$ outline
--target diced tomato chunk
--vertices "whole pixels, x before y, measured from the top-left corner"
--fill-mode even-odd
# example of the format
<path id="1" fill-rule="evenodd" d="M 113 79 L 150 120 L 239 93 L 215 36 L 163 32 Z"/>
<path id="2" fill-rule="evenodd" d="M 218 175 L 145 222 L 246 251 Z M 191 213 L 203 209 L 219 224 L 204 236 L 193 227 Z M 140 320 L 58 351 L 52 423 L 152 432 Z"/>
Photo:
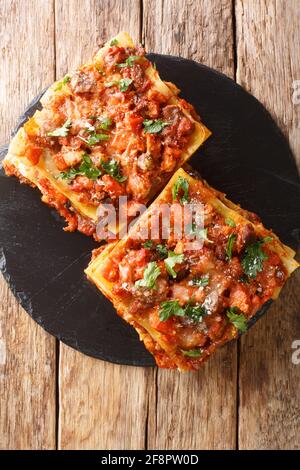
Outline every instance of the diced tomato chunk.
<path id="1" fill-rule="evenodd" d="M 37 165 L 42 154 L 43 150 L 39 147 L 30 145 L 30 146 L 27 147 L 26 152 L 25 154 L 28 159 L 33 165 Z"/>
<path id="2" fill-rule="evenodd" d="M 111 197 L 117 197 L 123 195 L 125 192 L 125 187 L 124 187 L 110 176 L 110 175 L 105 174 L 102 178 L 103 183 L 104 181 L 105 187 L 105 191 L 109 193 Z"/>

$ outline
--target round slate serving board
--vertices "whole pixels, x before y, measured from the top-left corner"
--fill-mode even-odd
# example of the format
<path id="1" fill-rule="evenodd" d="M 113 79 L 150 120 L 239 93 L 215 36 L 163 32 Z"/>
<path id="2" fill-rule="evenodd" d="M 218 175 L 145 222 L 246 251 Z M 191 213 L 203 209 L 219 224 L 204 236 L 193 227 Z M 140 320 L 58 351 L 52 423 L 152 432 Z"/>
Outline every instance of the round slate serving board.
<path id="1" fill-rule="evenodd" d="M 21 184 L 14 178 L 7 178 L 1 169 L 0 196 L 0 244 L 1 250 L 0 267 L 14 294 L 28 313 L 46 330 L 65 343 L 86 354 L 115 363 L 145 366 L 154 364 L 153 359 L 143 346 L 134 330 L 117 316 L 111 304 L 86 279 L 83 271 L 89 262 L 92 249 L 98 245 L 80 233 L 69 234 L 62 231 L 63 223 L 56 213 L 40 201 L 39 191 Z M 150 54 L 150 59 L 155 62 L 163 79 L 174 82 L 182 91 L 182 96 L 194 105 L 209 129 L 214 133 L 191 159 L 190 164 L 213 186 L 226 193 L 230 199 L 247 209 L 258 213 L 266 226 L 272 228 L 286 244 L 296 248 L 299 242 L 300 228 L 300 187 L 297 168 L 287 142 L 264 107 L 254 98 L 229 78 L 207 67 L 185 59 L 169 56 Z M 40 95 L 29 106 L 20 120 L 15 132 L 39 106 Z M 252 323 L 267 310 L 268 304 L 257 315 Z M 6 155 L 7 147 L 1 151 L 1 160 Z"/>

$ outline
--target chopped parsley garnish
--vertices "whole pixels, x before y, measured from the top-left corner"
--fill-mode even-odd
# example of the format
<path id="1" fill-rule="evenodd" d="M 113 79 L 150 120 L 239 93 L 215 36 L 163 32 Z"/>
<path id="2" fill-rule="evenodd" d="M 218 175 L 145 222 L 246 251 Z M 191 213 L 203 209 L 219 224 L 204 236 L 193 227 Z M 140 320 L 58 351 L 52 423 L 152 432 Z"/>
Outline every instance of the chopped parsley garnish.
<path id="1" fill-rule="evenodd" d="M 88 154 L 83 154 L 83 160 L 78 169 L 73 167 L 67 172 L 62 172 L 59 176 L 63 179 L 72 179 L 78 175 L 85 176 L 90 179 L 95 180 L 101 175 L 101 171 L 94 165 L 91 159 Z"/>
<path id="2" fill-rule="evenodd" d="M 235 242 L 237 238 L 237 235 L 233 233 L 231 233 L 228 238 L 227 242 L 226 251 L 226 255 L 228 260 L 231 260 L 232 256 L 233 248 Z"/>
<path id="3" fill-rule="evenodd" d="M 225 221 L 226 225 L 231 226 L 229 227 L 235 228 L 236 226 L 235 222 L 230 218 L 229 217 L 225 219 Z"/>
<path id="4" fill-rule="evenodd" d="M 157 119 L 153 120 L 144 120 L 143 123 L 145 133 L 153 134 L 160 133 L 164 128 L 165 127 L 169 125 L 169 123 L 165 122 L 161 119 Z"/>
<path id="5" fill-rule="evenodd" d="M 98 126 L 97 124 L 97 129 L 108 130 L 111 126 L 113 122 L 112 121 L 110 118 L 104 117 L 105 118 L 100 118 L 99 121 L 100 122 Z"/>
<path id="6" fill-rule="evenodd" d="M 110 46 L 115 46 L 119 44 L 117 43 L 119 43 L 117 39 L 114 39 L 110 41 Z"/>
<path id="7" fill-rule="evenodd" d="M 140 56 L 134 55 L 132 55 L 127 58 L 124 63 L 117 64 L 117 67 L 123 68 L 127 67 L 131 67 L 135 64 L 133 63 L 140 58 Z"/>
<path id="8" fill-rule="evenodd" d="M 177 196 L 180 195 L 180 200 L 181 204 L 187 203 L 189 198 L 189 184 L 188 180 L 181 176 L 179 176 L 177 180 L 174 184 L 172 188 L 172 194 L 173 200 L 175 200 L 179 197 Z"/>
<path id="9" fill-rule="evenodd" d="M 66 172 L 61 172 L 60 174 L 60 178 L 63 179 L 72 179 L 78 175 L 82 175 L 82 173 L 77 169 L 73 167 L 71 169 Z"/>
<path id="10" fill-rule="evenodd" d="M 194 348 L 196 349 L 185 350 L 181 349 L 182 354 L 185 356 L 193 358 L 197 358 L 201 356 L 203 354 L 203 350 L 200 348 Z"/>
<path id="11" fill-rule="evenodd" d="M 166 246 L 162 244 L 158 244 L 156 247 L 156 250 L 159 255 L 161 259 L 166 258 L 168 255 L 168 250 Z"/>
<path id="12" fill-rule="evenodd" d="M 165 259 L 164 262 L 168 273 L 174 278 L 178 277 L 177 276 L 177 274 L 174 268 L 176 264 L 180 264 L 183 263 L 184 259 L 184 255 L 182 254 L 177 254 L 171 251 L 168 251 L 168 258 Z"/>
<path id="13" fill-rule="evenodd" d="M 101 118 L 96 116 L 90 116 L 89 119 L 100 122 L 99 123 L 98 125 L 97 122 L 92 125 L 88 123 L 86 123 L 85 130 L 91 134 L 99 140 L 108 140 L 109 136 L 106 134 L 97 134 L 96 131 L 101 130 L 109 131 L 112 124 L 112 120 L 109 118 L 105 117 Z M 88 139 L 82 139 L 87 142 L 88 144 Z"/>
<path id="14" fill-rule="evenodd" d="M 271 236 L 266 238 L 262 239 L 250 244 L 246 247 L 244 255 L 241 261 L 241 264 L 245 274 L 251 278 L 255 278 L 258 272 L 263 272 L 263 261 L 268 259 L 267 255 L 262 249 L 262 245 L 272 240 Z"/>
<path id="15" fill-rule="evenodd" d="M 119 90 L 122 92 L 126 92 L 128 88 L 131 84 L 133 81 L 133 79 L 129 78 L 123 78 L 118 81 L 114 81 L 108 82 L 104 85 L 109 88 L 113 86 L 119 86 Z"/>
<path id="16" fill-rule="evenodd" d="M 205 276 L 198 277 L 194 277 L 187 283 L 191 286 L 206 287 L 209 283 L 209 275 L 203 275 Z"/>
<path id="17" fill-rule="evenodd" d="M 198 238 L 206 241 L 209 243 L 213 243 L 213 241 L 208 238 L 208 229 L 206 228 L 198 228 L 196 223 L 197 222 L 193 221 L 190 228 L 189 234 Z"/>
<path id="18" fill-rule="evenodd" d="M 144 248 L 149 249 L 155 249 L 160 258 L 160 259 L 167 258 L 168 256 L 168 250 L 166 246 L 162 244 L 157 244 L 156 247 L 154 243 L 152 240 L 148 240 L 143 243 Z"/>
<path id="19" fill-rule="evenodd" d="M 119 84 L 119 81 L 110 81 L 112 82 L 107 82 L 105 85 L 105 87 L 110 88 L 110 87 L 115 86 Z"/>
<path id="20" fill-rule="evenodd" d="M 156 262 L 149 262 L 147 266 L 144 271 L 143 278 L 135 282 L 135 286 L 138 287 L 145 287 L 151 289 L 155 289 L 157 288 L 156 283 L 156 281 L 159 276 L 161 272 L 159 267 L 158 267 Z"/>
<path id="21" fill-rule="evenodd" d="M 122 78 L 119 82 L 119 88 L 121 92 L 126 92 L 129 86 L 132 84 L 133 80 L 134 79 L 128 78 Z"/>
<path id="22" fill-rule="evenodd" d="M 178 300 L 171 300 L 160 303 L 159 316 L 160 321 L 165 321 L 169 319 L 170 317 L 175 316 L 179 316 L 184 317 L 185 313 L 184 309 L 180 306 Z"/>
<path id="23" fill-rule="evenodd" d="M 227 316 L 229 320 L 241 334 L 247 331 L 247 319 L 243 313 L 240 313 L 239 309 L 236 307 L 230 307 L 227 311 Z"/>
<path id="24" fill-rule="evenodd" d="M 67 136 L 69 131 L 72 124 L 71 119 L 67 119 L 65 123 L 64 123 L 62 127 L 58 128 L 51 132 L 48 132 L 47 136 L 60 137 L 65 137 Z"/>
<path id="25" fill-rule="evenodd" d="M 101 159 L 101 164 L 106 173 L 108 174 L 114 179 L 118 182 L 121 183 L 127 180 L 127 176 L 125 176 L 121 175 L 120 171 L 119 164 L 114 158 L 111 159 L 106 162 L 102 160 Z"/>
<path id="26" fill-rule="evenodd" d="M 62 80 L 58 82 L 55 88 L 55 91 L 60 91 L 62 89 L 63 85 L 67 84 L 71 80 L 71 76 L 69 75 L 65 75 L 65 76 Z"/>
<path id="27" fill-rule="evenodd" d="M 189 302 L 185 308 L 185 315 L 191 319 L 195 322 L 201 322 L 203 318 L 203 317 L 207 315 L 207 312 L 204 306 L 198 304 L 194 305 L 191 305 Z"/>
<path id="28" fill-rule="evenodd" d="M 202 322 L 203 317 L 207 315 L 207 311 L 203 306 L 199 305 L 191 305 L 190 303 L 183 307 L 180 306 L 178 300 L 171 300 L 160 303 L 160 307 L 159 314 L 160 321 L 165 321 L 173 316 L 181 316 L 181 317 L 185 316 L 189 317 L 192 321 L 197 322 Z"/>
<path id="29" fill-rule="evenodd" d="M 98 143 L 102 141 L 107 141 L 109 140 L 109 136 L 108 134 L 104 134 L 102 133 L 98 134 L 94 132 L 95 133 L 92 133 L 88 139 L 81 139 L 83 140 L 90 146 L 96 145 Z"/>

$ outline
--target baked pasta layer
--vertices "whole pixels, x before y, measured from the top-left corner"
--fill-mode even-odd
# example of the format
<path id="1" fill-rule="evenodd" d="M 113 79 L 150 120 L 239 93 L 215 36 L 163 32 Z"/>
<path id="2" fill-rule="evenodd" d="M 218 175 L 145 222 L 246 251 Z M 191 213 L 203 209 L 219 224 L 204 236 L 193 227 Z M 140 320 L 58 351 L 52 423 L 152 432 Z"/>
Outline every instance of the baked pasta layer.
<path id="1" fill-rule="evenodd" d="M 210 135 L 210 131 L 202 124 L 193 107 L 177 96 L 179 91 L 175 85 L 163 82 L 155 68 L 146 57 L 143 47 L 136 47 L 127 33 L 121 33 L 100 49 L 92 60 L 50 87 L 41 100 L 43 108 L 27 121 L 12 140 L 3 164 L 7 174 L 17 176 L 21 181 L 38 187 L 43 194 L 43 201 L 55 207 L 68 222 L 66 229 L 72 231 L 77 229 L 88 235 L 94 234 L 97 221 L 97 210 L 101 204 L 109 202 L 117 205 L 118 197 L 126 195 L 129 201 L 129 210 L 136 202 L 146 204 L 160 191 L 172 175 Z"/>
<path id="2" fill-rule="evenodd" d="M 181 168 L 173 176 L 163 191 L 130 231 L 127 237 L 120 241 L 109 245 L 101 252 L 97 252 L 86 271 L 87 276 L 113 303 L 119 315 L 135 327 L 146 347 L 154 356 L 158 366 L 183 370 L 196 370 L 221 346 L 247 330 L 248 322 L 267 301 L 276 298 L 290 274 L 299 266 L 294 259 L 295 252 L 283 244 L 273 232 L 264 227 L 258 216 L 243 209 L 228 200 L 225 195 L 213 189 L 203 180 L 193 177 Z M 179 238 L 175 229 L 179 214 L 178 209 L 192 203 L 202 207 L 203 220 L 201 226 L 192 217 L 182 222 L 182 226 L 190 228 Z M 166 214 L 166 207 L 170 209 L 170 230 L 167 237 L 162 237 L 161 230 L 156 237 L 149 238 L 154 216 L 160 213 Z M 196 245 L 191 245 L 191 236 L 195 236 Z"/>

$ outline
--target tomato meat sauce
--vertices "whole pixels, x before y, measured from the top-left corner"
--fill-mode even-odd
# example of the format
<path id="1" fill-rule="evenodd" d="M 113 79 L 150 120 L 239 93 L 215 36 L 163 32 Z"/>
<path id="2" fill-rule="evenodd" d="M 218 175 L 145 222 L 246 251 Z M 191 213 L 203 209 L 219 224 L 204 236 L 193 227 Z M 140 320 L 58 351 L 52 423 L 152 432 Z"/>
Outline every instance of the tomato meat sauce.
<path id="1" fill-rule="evenodd" d="M 258 216 L 242 211 L 249 216 L 236 222 L 227 218 L 215 209 L 211 203 L 212 193 L 200 180 L 193 179 L 193 184 L 181 181 L 181 188 L 174 193 L 175 182 L 172 188 L 167 187 L 159 203 L 173 205 L 175 195 L 178 203 L 182 199 L 184 187 L 187 202 L 202 203 L 204 216 L 203 225 L 199 231 L 202 247 L 191 250 L 189 236 L 177 240 L 171 228 L 170 235 L 167 239 L 159 238 L 150 240 L 129 235 L 125 242 L 118 245 L 109 256 L 102 276 L 113 284 L 112 291 L 114 296 L 128 305 L 128 312 L 159 333 L 162 341 L 168 344 L 173 354 L 182 356 L 187 368 L 196 369 L 213 353 L 216 348 L 246 331 L 249 321 L 267 300 L 273 297 L 276 290 L 281 288 L 287 278 L 288 274 L 279 255 L 272 248 L 272 233 L 264 229 L 267 235 L 262 237 L 261 233 L 250 220 L 259 221 Z M 170 367 L 169 359 L 162 356 L 159 360 L 160 367 Z"/>
<path id="2" fill-rule="evenodd" d="M 25 126 L 28 140 L 27 156 L 33 165 L 38 164 L 44 148 L 49 149 L 56 169 L 56 178 L 70 190 L 80 196 L 80 202 L 94 206 L 109 202 L 115 204 L 119 195 L 127 195 L 130 201 L 147 202 L 181 163 L 181 155 L 187 148 L 195 128 L 195 120 L 200 121 L 192 106 L 182 100 L 178 100 L 178 104 L 169 104 L 170 95 L 166 96 L 157 90 L 146 72 L 151 65 L 145 56 L 143 47 L 129 48 L 113 45 L 104 51 L 101 67 L 95 62 L 84 66 L 58 83 L 46 101 L 40 115 L 27 122 Z"/>

